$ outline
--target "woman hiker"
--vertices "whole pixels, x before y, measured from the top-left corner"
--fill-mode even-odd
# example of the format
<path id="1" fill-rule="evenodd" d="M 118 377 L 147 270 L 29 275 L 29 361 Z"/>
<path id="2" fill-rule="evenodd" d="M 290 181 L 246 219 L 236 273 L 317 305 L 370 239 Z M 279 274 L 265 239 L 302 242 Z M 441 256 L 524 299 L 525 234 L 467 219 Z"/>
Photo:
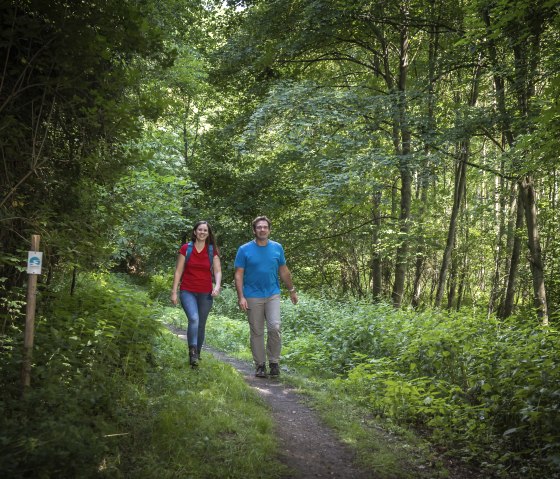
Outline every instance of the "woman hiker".
<path id="1" fill-rule="evenodd" d="M 189 362 L 192 368 L 197 367 L 205 337 L 205 329 L 207 318 L 212 306 L 213 300 L 220 292 L 222 275 L 219 253 L 212 230 L 207 221 L 198 221 L 193 228 L 190 242 L 182 245 L 178 253 L 170 300 L 176 306 L 178 302 L 177 290 L 179 286 L 179 298 L 188 320 L 187 334 L 189 350 Z M 212 282 L 212 271 L 214 278 L 214 286 Z"/>

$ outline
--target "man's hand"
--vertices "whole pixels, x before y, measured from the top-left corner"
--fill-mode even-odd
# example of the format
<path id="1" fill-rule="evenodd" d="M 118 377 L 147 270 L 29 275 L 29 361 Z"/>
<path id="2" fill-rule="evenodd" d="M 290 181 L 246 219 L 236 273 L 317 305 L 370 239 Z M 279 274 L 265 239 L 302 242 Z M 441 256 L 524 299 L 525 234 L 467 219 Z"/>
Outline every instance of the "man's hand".
<path id="1" fill-rule="evenodd" d="M 241 310 L 245 311 L 245 312 L 249 309 L 247 301 L 245 297 L 243 297 L 238 300 L 238 304 Z"/>
<path id="2" fill-rule="evenodd" d="M 291 301 L 294 305 L 297 304 L 298 300 L 297 291 L 296 293 L 295 289 L 291 292 L 290 293 L 290 297 Z"/>

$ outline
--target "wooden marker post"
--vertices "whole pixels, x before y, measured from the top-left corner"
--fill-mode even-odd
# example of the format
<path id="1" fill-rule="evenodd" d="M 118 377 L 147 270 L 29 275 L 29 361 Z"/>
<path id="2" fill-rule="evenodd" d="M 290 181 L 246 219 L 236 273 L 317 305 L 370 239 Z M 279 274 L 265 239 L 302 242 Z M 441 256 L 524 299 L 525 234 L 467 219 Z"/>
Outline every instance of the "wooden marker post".
<path id="1" fill-rule="evenodd" d="M 36 295 L 38 275 L 41 275 L 42 261 L 42 253 L 38 251 L 40 242 L 40 235 L 32 235 L 31 244 L 31 249 L 28 253 L 27 271 L 28 275 L 27 296 L 26 317 L 24 341 L 24 354 L 21 374 L 22 378 L 23 394 L 30 385 L 30 376 L 32 360 L 32 354 L 34 335 L 34 326 L 36 303 Z"/>

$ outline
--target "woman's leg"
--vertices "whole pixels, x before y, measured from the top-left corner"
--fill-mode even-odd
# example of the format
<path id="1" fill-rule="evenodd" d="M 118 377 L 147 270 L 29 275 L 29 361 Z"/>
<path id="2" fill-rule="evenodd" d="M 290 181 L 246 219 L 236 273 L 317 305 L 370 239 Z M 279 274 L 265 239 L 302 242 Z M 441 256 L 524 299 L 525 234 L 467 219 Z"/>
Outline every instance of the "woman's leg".
<path id="1" fill-rule="evenodd" d="M 198 313 L 199 317 L 197 337 L 197 348 L 199 353 L 204 343 L 205 337 L 205 330 L 207 319 L 213 303 L 213 298 L 210 293 L 197 293 Z"/>
<path id="2" fill-rule="evenodd" d="M 193 347 L 197 348 L 197 342 L 199 326 L 199 312 L 197 298 L 195 294 L 188 291 L 180 291 L 180 298 L 182 306 L 186 314 L 188 321 L 187 336 L 189 348 Z"/>

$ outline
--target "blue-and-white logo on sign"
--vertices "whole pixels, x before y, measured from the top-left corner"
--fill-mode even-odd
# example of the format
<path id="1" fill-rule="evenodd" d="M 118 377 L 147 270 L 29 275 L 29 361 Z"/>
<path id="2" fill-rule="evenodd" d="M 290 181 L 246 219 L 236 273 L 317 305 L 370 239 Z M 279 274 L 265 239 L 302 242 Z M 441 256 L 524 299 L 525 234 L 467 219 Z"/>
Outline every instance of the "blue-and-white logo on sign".
<path id="1" fill-rule="evenodd" d="M 29 274 L 41 274 L 42 261 L 42 257 L 43 253 L 34 251 L 28 251 L 27 272 Z"/>
<path id="2" fill-rule="evenodd" d="M 39 258 L 40 257 L 34 256 L 29 259 L 29 264 L 32 266 L 40 266 L 41 264 L 41 259 Z"/>

